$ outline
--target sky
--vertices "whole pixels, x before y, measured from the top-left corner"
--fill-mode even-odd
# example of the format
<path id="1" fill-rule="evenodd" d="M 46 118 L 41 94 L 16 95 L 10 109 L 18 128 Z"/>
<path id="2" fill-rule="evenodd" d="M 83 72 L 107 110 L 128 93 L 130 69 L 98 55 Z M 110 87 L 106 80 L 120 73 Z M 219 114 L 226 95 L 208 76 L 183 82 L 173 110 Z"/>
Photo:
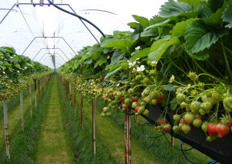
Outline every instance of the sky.
<path id="1" fill-rule="evenodd" d="M 57 63 L 58 67 L 66 62 L 74 56 L 77 51 L 88 45 L 92 45 L 98 43 L 80 21 L 79 19 L 63 12 L 51 6 L 38 6 L 34 7 L 31 5 L 21 5 L 18 7 L 14 7 L 14 9 L 0 25 L 0 46 L 10 46 L 15 48 L 17 53 L 25 55 L 36 61 L 38 61 L 52 68 L 53 66 L 51 58 L 51 54 L 56 55 Z M 126 23 L 135 21 L 131 15 L 136 15 L 143 16 L 147 18 L 152 18 L 152 16 L 157 15 L 161 5 L 165 3 L 168 0 L 146 0 L 142 1 L 128 0 L 119 0 L 115 1 L 109 0 L 54 0 L 55 3 L 69 4 L 76 13 L 92 22 L 102 30 L 106 34 L 112 34 L 112 32 L 116 30 L 125 31 L 130 30 Z M 10 8 L 17 3 L 30 3 L 31 0 L 0 0 L 0 22 L 6 14 L 9 8 Z M 98 41 L 101 36 L 99 32 L 87 23 L 85 23 L 97 39 Z M 63 37 L 61 38 L 46 39 L 40 38 L 36 38 L 34 37 L 47 36 Z M 71 11 L 67 5 L 64 5 L 63 8 L 69 11 Z M 35 3 L 39 3 L 41 0 L 32 0 Z M 44 0 L 44 4 L 49 2 Z"/>

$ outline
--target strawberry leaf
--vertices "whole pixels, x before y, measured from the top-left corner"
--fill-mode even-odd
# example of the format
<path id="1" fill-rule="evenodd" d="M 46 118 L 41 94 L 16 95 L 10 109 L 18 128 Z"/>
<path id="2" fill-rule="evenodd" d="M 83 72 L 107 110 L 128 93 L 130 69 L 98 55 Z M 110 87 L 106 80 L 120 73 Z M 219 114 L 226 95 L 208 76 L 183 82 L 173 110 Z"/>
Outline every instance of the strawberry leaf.
<path id="1" fill-rule="evenodd" d="M 140 16 L 136 15 L 132 15 L 135 20 L 141 24 L 141 26 L 145 28 L 146 27 L 149 25 L 149 20 L 147 18 Z"/>
<path id="2" fill-rule="evenodd" d="M 182 13 L 189 12 L 191 12 L 193 10 L 191 6 L 186 3 L 182 2 L 177 2 L 173 0 L 169 0 L 169 1 L 165 3 L 165 4 L 161 6 L 159 14 L 162 17 L 166 17 L 177 16 Z"/>
<path id="3" fill-rule="evenodd" d="M 129 50 L 132 45 L 135 41 L 136 40 L 124 39 L 119 39 L 115 38 L 117 39 L 110 39 L 103 41 L 103 44 L 102 42 L 101 47 L 105 48 L 109 48 L 110 47 L 120 49 L 122 53 L 129 52 Z"/>
<path id="4" fill-rule="evenodd" d="M 194 21 L 198 19 L 199 18 L 192 18 L 188 19 L 188 20 L 177 23 L 170 32 L 172 37 L 178 37 L 178 38 L 184 35 L 186 30 L 187 25 Z"/>
<path id="5" fill-rule="evenodd" d="M 174 45 L 178 45 L 180 42 L 178 38 L 174 37 L 168 40 L 164 39 L 162 39 L 158 40 L 153 43 L 151 47 L 150 53 L 148 54 L 148 58 L 149 60 L 158 62 L 162 56 L 170 46 Z"/>
<path id="6" fill-rule="evenodd" d="M 132 54 L 133 56 L 129 59 L 132 60 L 144 57 L 148 55 L 150 51 L 150 48 L 146 48 L 141 50 L 136 51 Z"/>
<path id="7" fill-rule="evenodd" d="M 207 49 L 218 40 L 220 36 L 214 31 L 209 31 L 207 27 L 200 21 L 194 21 L 187 26 L 185 36 L 185 40 L 186 40 L 185 44 L 186 50 L 190 52 L 191 53 L 197 53 L 203 50 Z"/>
<path id="8" fill-rule="evenodd" d="M 230 23 L 225 26 L 226 27 L 231 28 L 232 26 L 232 4 L 229 4 L 225 10 L 223 12 L 222 18 L 224 22 Z"/>
<path id="9" fill-rule="evenodd" d="M 111 58 L 111 64 L 114 64 L 118 62 L 116 61 L 118 61 L 124 57 L 124 53 L 122 53 L 119 51 L 115 51 L 112 57 Z"/>

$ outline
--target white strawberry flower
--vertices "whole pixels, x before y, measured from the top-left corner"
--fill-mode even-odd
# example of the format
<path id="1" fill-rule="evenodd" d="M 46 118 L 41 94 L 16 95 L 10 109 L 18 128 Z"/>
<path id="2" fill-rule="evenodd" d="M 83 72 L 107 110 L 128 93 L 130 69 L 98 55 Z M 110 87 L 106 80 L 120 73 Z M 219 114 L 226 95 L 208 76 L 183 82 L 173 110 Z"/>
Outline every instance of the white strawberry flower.
<path id="1" fill-rule="evenodd" d="M 136 71 L 137 69 L 137 72 L 141 72 L 145 70 L 145 69 L 144 65 L 140 65 L 140 67 L 137 67 Z"/>

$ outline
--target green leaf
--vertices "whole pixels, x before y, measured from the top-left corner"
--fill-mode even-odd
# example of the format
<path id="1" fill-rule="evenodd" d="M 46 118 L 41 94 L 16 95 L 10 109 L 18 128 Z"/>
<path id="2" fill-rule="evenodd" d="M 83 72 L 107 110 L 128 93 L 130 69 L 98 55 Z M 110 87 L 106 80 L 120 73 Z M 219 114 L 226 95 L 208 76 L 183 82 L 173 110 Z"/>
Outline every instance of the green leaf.
<path id="1" fill-rule="evenodd" d="M 194 7 L 201 3 L 205 1 L 206 0 L 178 0 L 179 2 L 183 2 L 188 4 L 193 7 Z"/>
<path id="2" fill-rule="evenodd" d="M 182 2 L 178 2 L 173 0 L 169 0 L 169 1 L 165 3 L 165 4 L 161 6 L 160 11 L 159 13 L 161 17 L 166 17 L 177 16 L 182 13 L 189 12 L 191 12 L 193 10 L 191 6 L 186 3 Z"/>
<path id="3" fill-rule="evenodd" d="M 170 32 L 172 37 L 178 37 L 178 38 L 183 36 L 185 33 L 187 25 L 194 21 L 198 19 L 199 18 L 192 18 L 188 19 L 188 20 L 177 23 Z"/>
<path id="4" fill-rule="evenodd" d="M 129 26 L 133 29 L 135 29 L 139 27 L 140 25 L 140 24 L 135 22 L 131 22 L 127 24 Z"/>
<path id="5" fill-rule="evenodd" d="M 226 7 L 228 8 L 225 8 L 225 10 L 223 12 L 222 18 L 224 22 L 230 23 L 225 26 L 226 27 L 231 28 L 232 26 L 232 4 L 230 4 Z"/>
<path id="6" fill-rule="evenodd" d="M 187 50 L 188 55 L 195 59 L 203 61 L 203 60 L 207 60 L 209 57 L 209 50 L 207 49 L 204 50 L 197 53 L 192 53 L 188 51 Z"/>
<path id="7" fill-rule="evenodd" d="M 186 40 L 185 44 L 186 50 L 192 53 L 197 53 L 205 49 L 207 49 L 218 40 L 220 36 L 214 31 L 209 31 L 207 27 L 200 21 L 194 21 L 187 26 L 185 36 L 185 40 Z"/>
<path id="8" fill-rule="evenodd" d="M 107 40 L 106 40 L 100 45 L 104 48 L 110 48 L 108 47 L 117 48 L 121 50 L 121 52 L 125 53 L 130 51 L 129 50 L 132 45 L 135 41 L 136 40 L 122 39 L 109 39 Z"/>
<path id="9" fill-rule="evenodd" d="M 173 98 L 170 102 L 170 108 L 171 110 L 175 110 L 177 108 L 178 104 L 176 100 L 176 98 Z"/>
<path id="10" fill-rule="evenodd" d="M 174 93 L 175 90 L 174 85 L 170 84 L 166 84 L 168 85 L 163 85 L 163 89 L 166 91 L 173 91 Z"/>
<path id="11" fill-rule="evenodd" d="M 143 37 L 147 37 L 156 36 L 157 34 L 157 32 L 154 32 L 154 29 L 149 29 L 149 30 L 141 32 L 140 36 Z"/>
<path id="12" fill-rule="evenodd" d="M 178 45 L 180 42 L 178 38 L 174 37 L 169 40 L 161 39 L 157 41 L 154 42 L 151 47 L 150 52 L 148 55 L 148 58 L 149 60 L 158 62 L 162 56 L 170 46 L 174 45 Z"/>
<path id="13" fill-rule="evenodd" d="M 106 78 L 107 78 L 118 72 L 118 71 L 122 69 L 122 66 L 120 64 L 119 67 L 118 67 L 112 71 L 108 73 L 105 77 Z"/>
<path id="14" fill-rule="evenodd" d="M 124 57 L 124 53 L 122 53 L 119 51 L 115 51 L 111 59 L 111 64 L 115 64 L 116 63 L 121 59 Z"/>
<path id="15" fill-rule="evenodd" d="M 105 57 L 101 56 L 101 58 L 97 60 L 97 61 L 94 66 L 95 69 L 97 66 L 101 66 L 102 64 L 106 63 L 107 59 Z"/>
<path id="16" fill-rule="evenodd" d="M 136 15 L 132 15 L 132 16 L 135 20 L 141 24 L 141 26 L 145 28 L 146 27 L 149 25 L 149 20 L 147 18 L 140 16 Z"/>
<path id="17" fill-rule="evenodd" d="M 161 22 L 157 23 L 156 23 L 145 28 L 144 30 L 146 30 L 156 27 L 160 26 L 165 25 L 171 20 L 169 19 L 167 19 Z"/>
<path id="18" fill-rule="evenodd" d="M 216 12 L 218 9 L 222 7 L 225 0 L 208 0 L 208 3 L 207 4 L 209 8 L 210 8 L 212 12 Z"/>
<path id="19" fill-rule="evenodd" d="M 150 48 L 144 48 L 144 49 L 136 51 L 133 53 L 132 54 L 133 56 L 129 59 L 132 60 L 144 57 L 148 55 L 150 51 Z"/>
<path id="20" fill-rule="evenodd" d="M 219 25 L 219 27 L 222 21 L 221 16 L 222 18 L 222 10 L 223 12 L 222 8 L 220 9 L 218 9 L 217 12 L 213 13 L 208 17 L 201 19 L 206 23 L 204 24 L 211 25 Z"/>

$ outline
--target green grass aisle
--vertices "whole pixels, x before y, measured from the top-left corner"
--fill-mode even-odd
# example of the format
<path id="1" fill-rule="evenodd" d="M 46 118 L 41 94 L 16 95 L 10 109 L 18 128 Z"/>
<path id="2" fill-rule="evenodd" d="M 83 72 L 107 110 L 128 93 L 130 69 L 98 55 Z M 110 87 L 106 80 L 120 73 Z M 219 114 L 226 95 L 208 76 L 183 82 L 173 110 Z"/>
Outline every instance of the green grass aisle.
<path id="1" fill-rule="evenodd" d="M 20 125 L 21 120 L 20 119 L 20 104 L 16 104 L 18 105 L 13 108 L 15 109 L 13 109 L 8 112 L 9 128 L 10 139 L 11 139 L 13 134 L 15 131 Z M 1 117 L 0 122 L 0 150 L 2 151 L 5 147 L 5 141 L 4 126 L 4 122 L 3 117 Z M 30 107 L 30 96 L 26 96 L 28 97 L 24 97 L 24 116 L 26 112 L 29 111 Z M 35 91 L 34 93 L 33 91 L 32 96 L 34 98 Z M 10 104 L 9 105 L 10 107 Z"/>
<path id="2" fill-rule="evenodd" d="M 36 155 L 36 163 L 39 164 L 69 164 L 74 163 L 73 154 L 71 150 L 70 146 L 67 140 L 68 137 L 66 135 L 67 133 L 64 127 L 63 122 L 62 110 L 59 97 L 58 81 L 57 76 L 54 76 L 52 80 L 52 84 L 50 93 L 50 97 L 46 115 L 41 128 L 40 138 L 38 142 L 38 145 Z"/>
<path id="3" fill-rule="evenodd" d="M 124 133 L 123 129 L 118 126 L 114 121 L 109 118 L 105 117 L 101 117 L 100 114 L 99 110 L 97 110 L 96 117 L 96 124 L 97 136 L 103 140 L 109 152 L 118 164 L 124 163 Z M 142 163 L 151 164 L 161 164 L 162 162 L 153 156 L 143 149 L 141 145 L 136 142 L 136 140 L 132 139 L 132 160 L 131 160 L 133 164 L 144 164 Z M 84 115 L 88 122 L 91 122 L 91 102 L 89 102 L 86 98 L 84 101 Z"/>

